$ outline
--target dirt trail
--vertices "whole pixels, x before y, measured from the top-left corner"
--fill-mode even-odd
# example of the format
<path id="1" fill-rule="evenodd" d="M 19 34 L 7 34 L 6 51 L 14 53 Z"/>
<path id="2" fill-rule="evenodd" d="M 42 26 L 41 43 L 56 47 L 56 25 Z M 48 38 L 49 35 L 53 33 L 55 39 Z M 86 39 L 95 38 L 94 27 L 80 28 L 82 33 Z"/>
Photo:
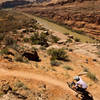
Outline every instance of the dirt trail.
<path id="1" fill-rule="evenodd" d="M 13 70 L 13 71 L 1 68 L 0 69 L 0 76 L 11 76 L 18 77 L 26 79 L 30 79 L 35 80 L 42 81 L 50 84 L 53 85 L 57 86 L 65 90 L 67 94 L 68 93 L 73 95 L 77 94 L 75 92 L 68 87 L 66 83 L 60 81 L 52 78 L 48 76 L 41 75 L 34 73 L 23 71 L 17 71 Z M 100 100 L 98 98 L 94 98 L 94 100 Z"/>
<path id="2" fill-rule="evenodd" d="M 70 89 L 67 85 L 67 84 L 58 80 L 52 78 L 48 76 L 45 76 L 33 73 L 29 72 L 21 71 L 17 71 L 13 70 L 13 71 L 5 69 L 0 68 L 0 76 L 11 76 L 23 78 L 28 79 L 36 80 L 45 82 L 50 84 L 53 85 L 57 86 L 63 89 L 69 91 L 72 95 L 72 93 L 76 93 Z"/>

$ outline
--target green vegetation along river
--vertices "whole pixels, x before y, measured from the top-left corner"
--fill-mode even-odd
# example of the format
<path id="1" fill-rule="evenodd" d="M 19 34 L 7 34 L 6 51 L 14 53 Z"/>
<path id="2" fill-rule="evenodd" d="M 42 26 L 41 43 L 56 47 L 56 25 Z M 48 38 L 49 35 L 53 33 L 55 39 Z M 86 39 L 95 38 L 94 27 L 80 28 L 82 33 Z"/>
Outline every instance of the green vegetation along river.
<path id="1" fill-rule="evenodd" d="M 83 42 L 87 42 L 85 41 L 92 42 L 96 42 L 96 41 L 89 37 L 88 36 L 79 34 L 80 33 L 73 32 L 70 30 L 62 26 L 52 22 L 48 21 L 48 20 L 37 17 L 33 17 L 37 20 L 38 23 L 42 24 L 45 28 L 50 29 L 53 31 L 56 31 L 62 33 L 70 33 L 68 34 L 75 36 L 73 37 L 78 38 Z"/>
<path id="2" fill-rule="evenodd" d="M 74 32 L 72 32 L 72 31 L 68 29 L 63 26 L 57 24 L 49 21 L 45 19 L 31 15 L 24 13 L 26 15 L 30 17 L 32 17 L 37 20 L 38 23 L 42 25 L 44 25 L 42 26 L 53 31 L 57 31 L 59 34 L 59 32 L 63 34 L 64 33 L 69 33 L 69 34 L 74 36 L 74 38 L 78 38 L 82 41 L 80 42 L 86 42 L 87 41 L 92 43 L 97 41 L 95 40 L 94 40 L 88 36 L 86 35 L 82 35 L 78 33 Z"/>

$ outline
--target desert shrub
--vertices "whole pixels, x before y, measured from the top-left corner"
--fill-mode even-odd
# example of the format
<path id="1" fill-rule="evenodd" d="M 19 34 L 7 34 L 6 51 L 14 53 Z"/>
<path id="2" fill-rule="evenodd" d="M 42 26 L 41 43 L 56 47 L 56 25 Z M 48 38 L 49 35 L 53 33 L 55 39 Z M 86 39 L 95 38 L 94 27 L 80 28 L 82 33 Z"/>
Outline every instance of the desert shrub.
<path id="1" fill-rule="evenodd" d="M 33 50 L 37 51 L 39 49 L 35 47 L 32 47 L 32 51 Z"/>
<path id="2" fill-rule="evenodd" d="M 17 29 L 13 30 L 13 34 L 17 34 L 17 30 L 15 30 Z"/>
<path id="3" fill-rule="evenodd" d="M 19 45 L 17 45 L 16 43 L 10 46 L 10 48 L 12 48 L 17 51 L 18 51 Z"/>
<path id="4" fill-rule="evenodd" d="M 39 48 L 42 50 L 46 50 L 46 47 L 42 46 Z"/>
<path id="5" fill-rule="evenodd" d="M 29 26 L 30 23 L 34 24 L 37 22 L 33 21 L 35 22 L 32 22 L 31 18 L 29 18 L 22 14 L 20 14 L 15 11 L 11 12 L 13 11 L 8 11 L 0 10 L 0 19 L 4 19 L 2 20 L 0 20 L 0 32 L 2 33 L 11 31 L 16 30 L 20 28 L 24 28 L 28 26 Z"/>
<path id="6" fill-rule="evenodd" d="M 67 31 L 66 33 L 62 33 L 65 35 L 69 35 L 69 33 Z"/>
<path id="7" fill-rule="evenodd" d="M 33 34 L 35 35 L 31 36 L 31 40 L 33 44 L 39 44 L 39 33 L 35 33 Z"/>
<path id="8" fill-rule="evenodd" d="M 2 49 L 0 52 L 1 56 L 3 54 L 8 54 L 8 48 L 4 48 L 6 49 Z"/>
<path id="9" fill-rule="evenodd" d="M 57 49 L 53 48 L 48 50 L 48 54 L 51 55 L 51 59 L 63 60 L 65 60 L 63 61 L 68 60 L 68 56 L 67 56 L 65 51 L 63 50 L 65 49 Z"/>
<path id="10" fill-rule="evenodd" d="M 41 34 L 40 35 L 40 43 L 43 47 L 43 45 L 47 46 L 48 45 L 47 42 L 47 35 L 43 33 Z"/>
<path id="11" fill-rule="evenodd" d="M 56 36 L 51 35 L 52 42 L 57 43 L 57 41 L 61 40 Z"/>
<path id="12" fill-rule="evenodd" d="M 0 91 L 0 97 L 4 95 L 4 92 Z"/>
<path id="13" fill-rule="evenodd" d="M 97 52 L 96 53 L 99 57 L 100 55 L 100 50 Z"/>
<path id="14" fill-rule="evenodd" d="M 61 63 L 55 60 L 51 60 L 50 62 L 51 66 L 59 66 Z"/>
<path id="15" fill-rule="evenodd" d="M 24 60 L 22 56 L 18 55 L 15 60 L 20 62 L 24 62 Z"/>
<path id="16" fill-rule="evenodd" d="M 29 42 L 29 38 L 24 38 L 24 42 Z"/>
<path id="17" fill-rule="evenodd" d="M 16 44 L 16 40 L 14 40 L 14 39 L 10 37 L 6 37 L 5 42 L 6 42 L 6 46 L 7 44 L 8 46 Z"/>
<path id="18" fill-rule="evenodd" d="M 80 42 L 80 39 L 79 38 L 75 38 L 75 42 Z"/>
<path id="19" fill-rule="evenodd" d="M 4 34 L 1 34 L 0 32 L 0 41 L 4 39 Z"/>
<path id="20" fill-rule="evenodd" d="M 40 28 L 36 25 L 33 25 L 33 28 L 36 30 Z"/>
<path id="21" fill-rule="evenodd" d="M 100 45 L 95 46 L 98 48 L 96 49 L 100 49 Z"/>
<path id="22" fill-rule="evenodd" d="M 68 38 L 66 42 L 68 43 L 72 43 L 72 39 Z"/>
<path id="23" fill-rule="evenodd" d="M 51 70 L 53 71 L 57 71 L 56 70 L 53 66 Z"/>
<path id="24" fill-rule="evenodd" d="M 89 69 L 85 67 L 83 69 L 84 72 L 89 72 Z"/>
<path id="25" fill-rule="evenodd" d="M 13 15 L 8 15 L 7 17 L 9 21 L 15 20 L 15 19 Z"/>
<path id="26" fill-rule="evenodd" d="M 87 77 L 88 77 L 95 82 L 99 81 L 98 80 L 97 78 L 93 73 L 89 72 L 87 73 Z"/>
<path id="27" fill-rule="evenodd" d="M 23 56 L 19 55 L 17 57 L 16 55 L 15 61 L 26 63 L 28 63 L 29 62 L 27 58 L 26 60 Z"/>
<path id="28" fill-rule="evenodd" d="M 23 87 L 24 85 L 25 84 L 20 81 L 19 81 L 17 82 L 16 82 L 15 86 L 19 88 Z"/>
<path id="29" fill-rule="evenodd" d="M 64 69 L 69 70 L 73 70 L 71 66 L 64 66 Z"/>
<path id="30" fill-rule="evenodd" d="M 43 33 L 39 34 L 38 32 L 35 32 L 33 36 L 31 36 L 32 45 L 33 44 L 39 44 L 43 46 L 47 46 L 48 45 L 47 42 L 47 36 Z"/>
<path id="31" fill-rule="evenodd" d="M 79 34 L 84 34 L 84 31 L 80 30 L 73 30 L 73 32 L 75 32 Z"/>
<path id="32" fill-rule="evenodd" d="M 15 84 L 15 87 L 20 88 L 24 88 L 22 89 L 27 90 L 30 89 L 26 86 L 25 86 L 23 82 L 19 81 L 18 80 Z"/>

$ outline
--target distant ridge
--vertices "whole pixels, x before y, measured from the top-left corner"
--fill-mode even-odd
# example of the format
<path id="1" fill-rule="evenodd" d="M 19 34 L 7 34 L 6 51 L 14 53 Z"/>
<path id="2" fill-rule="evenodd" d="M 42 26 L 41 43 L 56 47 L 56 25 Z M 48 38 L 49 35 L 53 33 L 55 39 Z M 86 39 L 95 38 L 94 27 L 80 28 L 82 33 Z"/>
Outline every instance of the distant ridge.
<path id="1" fill-rule="evenodd" d="M 38 3 L 47 2 L 51 0 L 1 0 L 0 3 L 0 8 L 11 8 L 22 5 L 30 4 L 35 2 Z"/>
<path id="2" fill-rule="evenodd" d="M 11 8 L 21 5 L 23 5 L 31 3 L 30 1 L 22 0 L 15 0 L 11 1 L 13 0 L 9 0 L 5 2 L 2 2 L 1 6 L 0 4 L 0 8 Z"/>

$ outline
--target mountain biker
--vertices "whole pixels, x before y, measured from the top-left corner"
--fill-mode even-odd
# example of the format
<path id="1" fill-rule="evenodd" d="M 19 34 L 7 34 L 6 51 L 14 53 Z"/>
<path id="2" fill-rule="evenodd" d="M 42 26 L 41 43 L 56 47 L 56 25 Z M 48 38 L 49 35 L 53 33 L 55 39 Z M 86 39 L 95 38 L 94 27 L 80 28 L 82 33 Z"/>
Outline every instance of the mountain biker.
<path id="1" fill-rule="evenodd" d="M 67 82 L 68 86 L 73 90 L 79 94 L 76 94 L 76 97 L 81 98 L 81 100 L 94 100 L 92 95 L 91 95 L 92 94 L 87 91 L 87 89 L 88 87 L 87 84 L 83 81 L 81 77 L 78 76 L 76 76 L 73 78 L 74 80 L 71 83 L 70 82 Z M 81 96 L 81 97 L 78 96 Z M 80 95 L 81 94 L 81 95 Z"/>
<path id="2" fill-rule="evenodd" d="M 77 76 L 75 76 L 74 79 L 75 84 L 74 87 L 76 91 L 80 92 L 85 93 L 86 90 L 88 86 L 87 85 L 82 79 L 81 77 Z"/>

